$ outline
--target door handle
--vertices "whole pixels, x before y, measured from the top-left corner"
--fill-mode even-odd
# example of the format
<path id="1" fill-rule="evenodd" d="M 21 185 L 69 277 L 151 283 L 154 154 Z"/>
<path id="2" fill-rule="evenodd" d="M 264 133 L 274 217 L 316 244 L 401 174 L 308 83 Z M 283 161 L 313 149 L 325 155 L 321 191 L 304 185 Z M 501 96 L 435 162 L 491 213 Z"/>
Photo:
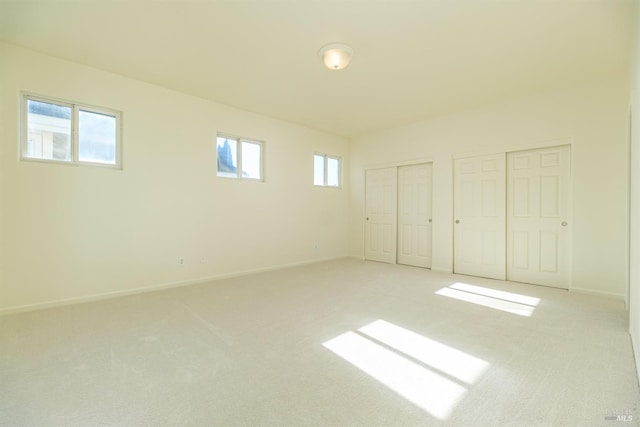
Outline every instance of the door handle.
<path id="1" fill-rule="evenodd" d="M 428 220 L 429 223 L 432 223 L 432 219 L 430 217 Z"/>
<path id="2" fill-rule="evenodd" d="M 456 220 L 455 223 L 458 224 L 460 223 L 460 220 Z"/>
<path id="3" fill-rule="evenodd" d="M 565 227 L 569 224 L 565 221 L 563 221 L 561 224 L 561 226 Z"/>
<path id="4" fill-rule="evenodd" d="M 366 217 L 366 221 L 369 221 L 369 217 Z"/>

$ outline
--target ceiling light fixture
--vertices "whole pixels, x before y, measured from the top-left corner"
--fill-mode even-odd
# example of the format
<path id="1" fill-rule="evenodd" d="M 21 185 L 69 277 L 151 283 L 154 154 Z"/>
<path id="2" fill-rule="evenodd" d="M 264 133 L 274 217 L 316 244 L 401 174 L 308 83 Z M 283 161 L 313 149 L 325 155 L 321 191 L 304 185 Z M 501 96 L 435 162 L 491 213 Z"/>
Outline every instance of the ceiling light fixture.
<path id="1" fill-rule="evenodd" d="M 331 70 L 340 70 L 347 67 L 353 54 L 353 49 L 348 45 L 340 43 L 332 43 L 324 46 L 320 49 L 319 54 L 327 68 Z"/>

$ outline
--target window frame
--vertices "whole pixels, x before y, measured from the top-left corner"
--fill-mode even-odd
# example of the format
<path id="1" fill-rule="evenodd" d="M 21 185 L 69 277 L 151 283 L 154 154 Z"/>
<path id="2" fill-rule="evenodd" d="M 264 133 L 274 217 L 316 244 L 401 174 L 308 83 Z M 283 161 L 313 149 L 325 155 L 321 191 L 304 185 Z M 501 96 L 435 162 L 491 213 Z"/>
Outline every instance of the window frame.
<path id="1" fill-rule="evenodd" d="M 315 152 L 314 155 L 314 162 L 313 166 L 314 170 L 314 177 L 313 181 L 315 187 L 335 188 L 340 189 L 342 188 L 342 158 L 338 156 L 323 154 L 325 153 Z M 338 185 L 328 185 L 329 178 L 328 165 L 329 159 L 336 160 L 338 163 L 338 175 L 337 177 L 338 181 Z M 317 156 L 323 158 L 323 184 L 315 184 L 315 157 Z"/>
<path id="2" fill-rule="evenodd" d="M 28 92 L 21 92 L 21 129 L 19 141 L 19 155 L 21 161 L 38 162 L 58 164 L 92 166 L 116 169 L 122 169 L 122 112 L 117 110 L 46 96 L 35 94 Z M 28 101 L 33 101 L 66 107 L 71 109 L 70 126 L 70 160 L 32 157 L 27 155 L 29 138 L 28 105 Z M 80 151 L 80 146 L 79 119 L 80 111 L 112 117 L 115 119 L 115 154 L 114 163 L 109 163 L 88 161 L 79 159 Z"/>
<path id="3" fill-rule="evenodd" d="M 216 135 L 215 154 L 216 152 L 216 177 L 218 178 L 234 180 L 241 180 L 259 182 L 265 182 L 265 151 L 266 145 L 264 141 L 255 139 L 242 137 L 226 133 L 218 132 Z M 219 174 L 218 165 L 218 138 L 222 138 L 236 141 L 236 176 L 227 176 Z M 258 145 L 260 147 L 259 170 L 260 176 L 259 178 L 247 177 L 242 176 L 242 169 L 243 143 Z"/>

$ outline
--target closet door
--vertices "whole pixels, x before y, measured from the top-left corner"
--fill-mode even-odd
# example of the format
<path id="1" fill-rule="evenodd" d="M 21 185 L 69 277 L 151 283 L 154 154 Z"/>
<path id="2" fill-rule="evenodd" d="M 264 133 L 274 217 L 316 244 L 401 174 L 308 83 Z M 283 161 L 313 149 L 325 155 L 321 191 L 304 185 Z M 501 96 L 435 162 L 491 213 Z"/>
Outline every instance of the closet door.
<path id="1" fill-rule="evenodd" d="M 490 155 L 456 159 L 454 165 L 454 272 L 457 273 L 505 280 L 505 238 L 506 230 L 505 207 L 505 153 Z"/>
<path id="2" fill-rule="evenodd" d="M 396 263 L 397 202 L 397 167 L 366 170 L 365 195 L 365 259 L 370 260 L 391 263 Z"/>
<path id="3" fill-rule="evenodd" d="M 570 146 L 548 148 L 509 153 L 507 157 L 507 278 L 511 280 L 556 287 L 568 289 L 570 284 L 571 228 L 569 223 L 570 193 Z"/>
<path id="4" fill-rule="evenodd" d="M 432 206 L 432 163 L 414 165 L 398 167 L 398 246 L 397 263 L 426 268 L 431 268 L 432 248 L 432 222 L 431 218 Z"/>

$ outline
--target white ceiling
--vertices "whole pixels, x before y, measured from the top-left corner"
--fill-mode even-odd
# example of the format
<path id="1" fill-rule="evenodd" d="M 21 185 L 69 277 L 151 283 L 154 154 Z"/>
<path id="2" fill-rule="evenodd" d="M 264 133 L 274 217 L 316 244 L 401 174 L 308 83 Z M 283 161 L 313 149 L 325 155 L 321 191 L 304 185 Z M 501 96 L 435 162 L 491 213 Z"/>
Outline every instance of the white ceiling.
<path id="1" fill-rule="evenodd" d="M 627 71 L 632 33 L 633 0 L 417 0 L 413 1 L 267 0 L 75 0 L 0 0 L 0 39 L 22 46 L 229 105 L 344 136 L 352 137 L 438 115 L 490 103 L 541 90 L 600 79 L 619 78 Z M 342 71 L 325 70 L 317 53 L 320 47 L 331 42 L 345 42 L 356 50 L 350 66 Z"/>

